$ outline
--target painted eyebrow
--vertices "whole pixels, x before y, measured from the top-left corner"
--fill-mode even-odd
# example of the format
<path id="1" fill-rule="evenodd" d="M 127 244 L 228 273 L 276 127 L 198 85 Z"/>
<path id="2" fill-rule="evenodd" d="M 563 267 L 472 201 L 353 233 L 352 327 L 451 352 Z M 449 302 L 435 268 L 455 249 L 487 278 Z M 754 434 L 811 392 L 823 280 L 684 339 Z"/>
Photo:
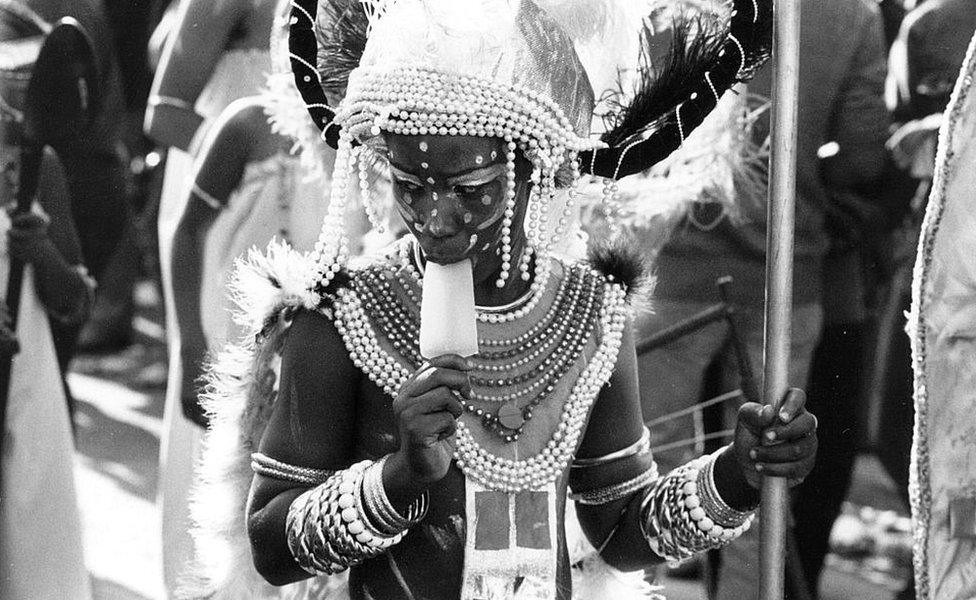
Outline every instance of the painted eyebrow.
<path id="1" fill-rule="evenodd" d="M 410 182 L 418 185 L 422 185 L 422 182 L 419 177 L 404 170 L 396 166 L 390 162 L 391 172 L 396 178 L 406 180 Z"/>
<path id="2" fill-rule="evenodd" d="M 500 174 L 501 170 L 505 168 L 506 164 L 501 162 L 498 162 L 481 167 L 477 167 L 449 176 L 446 181 L 451 185 L 478 185 L 489 182 Z M 392 161 L 388 161 L 393 174 L 399 178 L 417 182 L 418 184 L 422 182 L 421 175 L 413 173 Z"/>
<path id="3" fill-rule="evenodd" d="M 451 185 L 460 185 L 475 186 L 487 183 L 495 179 L 505 172 L 506 166 L 504 163 L 496 163 L 485 167 L 481 167 L 471 171 L 449 177 L 446 181 Z"/>

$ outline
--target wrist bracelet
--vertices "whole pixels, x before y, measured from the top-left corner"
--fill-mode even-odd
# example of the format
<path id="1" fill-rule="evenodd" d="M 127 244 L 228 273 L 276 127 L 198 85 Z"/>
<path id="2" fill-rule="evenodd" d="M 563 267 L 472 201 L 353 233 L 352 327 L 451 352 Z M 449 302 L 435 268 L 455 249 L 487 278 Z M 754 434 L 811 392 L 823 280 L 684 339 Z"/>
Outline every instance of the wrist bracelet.
<path id="1" fill-rule="evenodd" d="M 721 496 L 716 486 L 714 478 L 714 468 L 719 455 L 723 452 L 724 448 L 710 455 L 699 472 L 697 483 L 702 507 L 713 521 L 725 527 L 736 527 L 742 524 L 752 515 L 754 511 L 741 511 L 728 505 Z"/>
<path id="2" fill-rule="evenodd" d="M 286 520 L 286 533 L 289 549 L 299 566 L 310 574 L 335 574 L 380 554 L 401 541 L 410 527 L 426 515 L 429 500 L 426 492 L 412 504 L 406 517 L 399 515 L 392 507 L 382 487 L 382 460 L 377 463 L 362 461 L 332 475 L 322 484 L 302 494 L 291 503 Z M 368 475 L 374 482 L 378 476 L 379 491 L 372 482 L 368 490 L 365 484 Z M 372 510 L 378 510 L 382 524 L 378 525 L 374 520 L 377 516 Z"/>

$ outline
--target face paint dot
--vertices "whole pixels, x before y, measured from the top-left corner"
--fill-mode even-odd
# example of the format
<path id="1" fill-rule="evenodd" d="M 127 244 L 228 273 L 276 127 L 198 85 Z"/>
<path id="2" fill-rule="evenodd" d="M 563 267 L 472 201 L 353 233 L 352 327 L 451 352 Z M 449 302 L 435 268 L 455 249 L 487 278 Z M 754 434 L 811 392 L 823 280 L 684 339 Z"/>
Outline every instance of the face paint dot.
<path id="1" fill-rule="evenodd" d="M 485 243 L 481 250 L 483 252 L 488 250 L 490 246 L 490 241 L 489 243 Z"/>
<path id="2" fill-rule="evenodd" d="M 429 169 L 429 163 L 425 162 L 422 162 L 421 165 L 423 169 Z"/>
<path id="3" fill-rule="evenodd" d="M 498 155 L 497 151 L 492 150 L 490 155 L 492 160 L 494 160 L 496 159 Z"/>
<path id="4" fill-rule="evenodd" d="M 430 213 L 430 217 L 433 218 L 437 216 L 438 212 L 439 211 L 435 208 L 436 209 L 432 209 Z"/>
<path id="5" fill-rule="evenodd" d="M 490 205 L 492 202 L 492 197 L 488 195 L 484 195 L 481 199 L 482 204 L 486 206 Z"/>
<path id="6" fill-rule="evenodd" d="M 423 142 L 420 142 L 418 148 L 419 146 L 420 151 L 425 152 L 427 152 L 429 147 L 427 142 L 426 141 L 421 141 Z"/>
<path id="7" fill-rule="evenodd" d="M 430 184 L 434 184 L 435 182 L 434 178 L 428 176 L 427 181 Z"/>
<path id="8" fill-rule="evenodd" d="M 482 165 L 484 162 L 484 157 L 481 155 L 477 155 L 475 159 L 475 163 L 478 165 Z"/>
<path id="9" fill-rule="evenodd" d="M 472 222 L 473 216 L 469 213 L 464 213 L 463 218 L 464 223 L 468 224 Z"/>
<path id="10" fill-rule="evenodd" d="M 412 195 L 408 194 L 405 194 L 404 197 L 406 204 L 410 205 L 413 203 L 413 199 Z"/>

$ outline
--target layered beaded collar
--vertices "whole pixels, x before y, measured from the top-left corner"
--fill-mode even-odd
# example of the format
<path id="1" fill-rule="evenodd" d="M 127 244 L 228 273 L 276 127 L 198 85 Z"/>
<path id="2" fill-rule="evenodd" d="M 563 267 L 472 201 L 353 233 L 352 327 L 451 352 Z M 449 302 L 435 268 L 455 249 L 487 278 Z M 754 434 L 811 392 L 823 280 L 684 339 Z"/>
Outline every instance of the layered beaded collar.
<path id="1" fill-rule="evenodd" d="M 515 491 L 540 488 L 560 476 L 576 449 L 592 404 L 612 372 L 626 319 L 625 294 L 621 286 L 608 281 L 585 262 L 570 264 L 556 262 L 547 289 L 536 296 L 540 301 L 505 312 L 494 310 L 479 313 L 479 354 L 473 358 L 472 398 L 464 403 L 466 414 L 459 420 L 455 443 L 455 460 L 466 475 L 492 490 Z M 350 271 L 350 284 L 337 290 L 334 304 L 335 322 L 354 364 L 390 397 L 424 361 L 419 352 L 419 303 L 422 279 L 412 259 L 412 240 L 404 240 L 370 265 Z"/>

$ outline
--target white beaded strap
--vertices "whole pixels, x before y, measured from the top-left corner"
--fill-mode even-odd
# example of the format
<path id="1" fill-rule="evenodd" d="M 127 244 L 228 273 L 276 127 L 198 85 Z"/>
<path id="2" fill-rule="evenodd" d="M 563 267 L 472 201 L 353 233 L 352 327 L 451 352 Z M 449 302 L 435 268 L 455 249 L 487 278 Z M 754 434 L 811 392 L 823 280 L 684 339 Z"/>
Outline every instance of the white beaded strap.
<path id="1" fill-rule="evenodd" d="M 323 483 L 336 473 L 336 471 L 295 466 L 271 458 L 261 453 L 252 453 L 251 458 L 251 468 L 254 473 L 271 478 L 303 484 L 316 485 Z"/>
<path id="2" fill-rule="evenodd" d="M 222 202 L 214 196 L 201 188 L 197 183 L 194 183 L 191 189 L 192 193 L 199 198 L 209 206 L 215 210 L 222 210 L 224 206 Z"/>
<path id="3" fill-rule="evenodd" d="M 659 475 L 656 463 L 652 463 L 650 467 L 635 477 L 625 481 L 591 490 L 580 492 L 572 492 L 569 496 L 571 500 L 583 505 L 601 505 L 616 501 L 627 497 L 658 479 Z"/>
<path id="4" fill-rule="evenodd" d="M 650 433 L 648 428 L 644 427 L 641 437 L 634 443 L 626 447 L 599 457 L 587 458 L 575 458 L 571 466 L 573 468 L 585 468 L 598 466 L 607 464 L 635 456 L 641 455 L 649 451 L 650 447 Z"/>
<path id="5" fill-rule="evenodd" d="M 167 106 L 178 109 L 195 112 L 195 107 L 193 103 L 183 99 L 175 97 L 163 95 L 153 95 L 148 100 L 148 104 L 152 106 Z"/>

